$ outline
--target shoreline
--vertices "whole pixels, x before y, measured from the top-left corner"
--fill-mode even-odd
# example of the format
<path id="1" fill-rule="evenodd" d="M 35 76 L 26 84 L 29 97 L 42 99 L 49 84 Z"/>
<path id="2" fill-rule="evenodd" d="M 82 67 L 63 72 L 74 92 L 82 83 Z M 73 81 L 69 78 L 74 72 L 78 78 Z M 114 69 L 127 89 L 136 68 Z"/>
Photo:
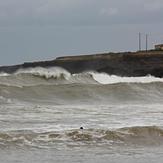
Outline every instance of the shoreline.
<path id="1" fill-rule="evenodd" d="M 133 76 L 142 76 L 151 75 L 157 77 L 163 77 L 163 51 L 151 50 L 149 51 L 130 52 L 108 53 L 101 53 L 97 54 L 85 55 L 67 56 L 59 57 L 53 60 L 47 61 L 26 62 L 22 64 L 10 66 L 1 66 L 0 68 L 0 72 L 9 73 L 13 73 L 20 69 L 29 68 L 41 67 L 48 68 L 58 66 L 56 67 L 61 67 L 67 70 L 72 74 L 77 73 L 81 73 L 85 71 L 92 71 L 103 72 L 109 74 L 109 75 L 128 76 L 128 77 Z"/>

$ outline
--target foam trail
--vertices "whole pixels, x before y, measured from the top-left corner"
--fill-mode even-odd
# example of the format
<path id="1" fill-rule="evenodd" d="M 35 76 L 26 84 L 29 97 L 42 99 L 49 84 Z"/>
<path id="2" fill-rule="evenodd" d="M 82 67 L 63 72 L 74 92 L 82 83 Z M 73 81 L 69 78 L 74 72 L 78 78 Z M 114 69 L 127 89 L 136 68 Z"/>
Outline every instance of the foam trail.
<path id="1" fill-rule="evenodd" d="M 163 82 L 163 78 L 159 78 L 152 76 L 136 77 L 122 77 L 114 75 L 109 75 L 105 73 L 99 73 L 91 72 L 92 75 L 94 80 L 95 80 L 99 83 L 104 84 L 109 84 L 124 83 L 146 83 L 159 82 Z"/>

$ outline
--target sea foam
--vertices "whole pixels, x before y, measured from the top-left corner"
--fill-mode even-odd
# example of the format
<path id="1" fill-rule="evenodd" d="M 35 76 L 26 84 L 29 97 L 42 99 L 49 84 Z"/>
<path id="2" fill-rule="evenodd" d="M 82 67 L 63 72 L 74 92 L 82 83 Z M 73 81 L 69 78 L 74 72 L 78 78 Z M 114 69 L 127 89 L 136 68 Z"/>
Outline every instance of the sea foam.
<path id="1" fill-rule="evenodd" d="M 102 73 L 90 72 L 92 75 L 93 79 L 97 81 L 98 83 L 105 84 L 109 84 L 124 83 L 146 83 L 159 82 L 163 82 L 163 78 L 160 78 L 148 75 L 149 76 L 137 77 L 122 77 L 114 75 L 109 75 L 105 73 Z"/>

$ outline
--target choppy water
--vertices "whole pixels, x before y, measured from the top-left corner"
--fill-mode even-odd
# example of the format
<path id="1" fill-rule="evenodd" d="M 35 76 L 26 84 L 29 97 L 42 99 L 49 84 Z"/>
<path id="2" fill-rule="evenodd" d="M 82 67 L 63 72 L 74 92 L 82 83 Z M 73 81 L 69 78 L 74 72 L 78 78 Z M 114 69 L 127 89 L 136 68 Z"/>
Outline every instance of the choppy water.
<path id="1" fill-rule="evenodd" d="M 56 162 L 124 162 L 163 162 L 163 83 L 163 79 L 150 76 L 142 77 L 125 77 L 111 76 L 102 73 L 88 72 L 80 74 L 71 74 L 65 70 L 60 68 L 52 68 L 46 69 L 37 67 L 32 69 L 20 70 L 14 74 L 0 74 L 0 162 L 49 162 L 47 163 Z M 84 127 L 83 131 L 80 127 Z"/>

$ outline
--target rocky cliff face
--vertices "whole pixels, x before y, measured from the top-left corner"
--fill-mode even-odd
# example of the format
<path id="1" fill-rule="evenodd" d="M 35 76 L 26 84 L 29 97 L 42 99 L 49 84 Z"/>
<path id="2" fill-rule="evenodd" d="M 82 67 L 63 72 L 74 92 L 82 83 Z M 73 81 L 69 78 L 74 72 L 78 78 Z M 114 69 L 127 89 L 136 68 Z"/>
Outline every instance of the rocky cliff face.
<path id="1" fill-rule="evenodd" d="M 105 73 L 117 75 L 122 76 L 139 76 L 152 75 L 158 77 L 163 77 L 163 51 L 150 51 L 146 52 L 135 52 L 113 53 L 108 53 L 91 55 L 75 56 L 60 57 L 54 60 L 49 61 L 35 62 L 24 63 L 24 64 L 12 66 L 6 66 L 0 67 L 0 72 L 13 73 L 19 69 L 21 68 L 42 67 L 50 67 L 57 66 L 62 67 L 66 69 L 73 74 L 74 73 L 80 73 L 84 71 L 90 71 L 105 72 Z"/>

